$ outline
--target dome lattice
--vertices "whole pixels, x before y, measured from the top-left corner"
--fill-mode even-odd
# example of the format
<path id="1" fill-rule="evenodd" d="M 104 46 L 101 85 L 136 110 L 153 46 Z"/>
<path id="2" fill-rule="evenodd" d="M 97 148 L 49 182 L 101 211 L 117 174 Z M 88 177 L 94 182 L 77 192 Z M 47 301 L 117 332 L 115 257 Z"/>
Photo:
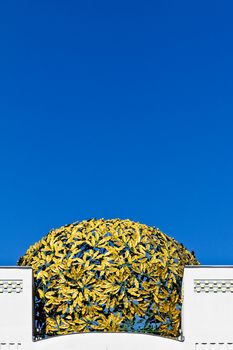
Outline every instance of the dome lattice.
<path id="1" fill-rule="evenodd" d="M 117 332 L 121 331 L 151 333 L 166 336 L 175 337 L 179 336 L 181 305 L 181 287 L 184 265 L 197 265 L 198 261 L 184 246 L 166 235 L 156 228 L 128 220 L 113 219 L 109 220 L 99 219 L 92 219 L 75 223 L 51 230 L 43 239 L 31 246 L 23 257 L 17 263 L 22 266 L 31 266 L 34 272 L 35 284 L 35 314 L 37 335 L 43 336 L 84 332 Z"/>

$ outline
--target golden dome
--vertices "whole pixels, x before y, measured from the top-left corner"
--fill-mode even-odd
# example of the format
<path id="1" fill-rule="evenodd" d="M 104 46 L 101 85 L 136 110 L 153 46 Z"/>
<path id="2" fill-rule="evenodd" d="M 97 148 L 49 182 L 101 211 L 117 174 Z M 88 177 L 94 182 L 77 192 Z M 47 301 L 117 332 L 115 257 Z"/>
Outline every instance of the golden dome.
<path id="1" fill-rule="evenodd" d="M 181 287 L 184 265 L 197 265 L 198 261 L 184 246 L 155 228 L 129 220 L 113 219 L 109 220 L 99 219 L 90 219 L 64 226 L 58 229 L 53 229 L 42 239 L 29 248 L 25 255 L 19 260 L 18 264 L 24 266 L 31 266 L 34 272 L 36 297 L 35 302 L 36 310 L 35 314 L 37 334 L 44 335 L 53 335 L 83 332 L 137 332 L 150 333 L 173 337 L 178 337 L 180 326 L 181 298 Z"/>

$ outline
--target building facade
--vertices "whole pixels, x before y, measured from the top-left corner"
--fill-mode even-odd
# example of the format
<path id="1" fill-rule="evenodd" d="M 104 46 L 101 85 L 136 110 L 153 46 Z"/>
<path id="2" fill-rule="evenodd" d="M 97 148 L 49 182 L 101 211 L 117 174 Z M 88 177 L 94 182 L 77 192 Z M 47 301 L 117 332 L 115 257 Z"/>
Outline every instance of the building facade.
<path id="1" fill-rule="evenodd" d="M 205 350 L 233 350 L 233 266 L 187 266 L 184 271 L 183 284 L 182 329 L 182 335 L 178 341 L 158 336 L 135 333 L 85 333 L 57 336 L 35 341 L 33 332 L 34 326 L 34 307 L 33 302 L 34 298 L 32 269 L 23 267 L 0 267 L 0 350 L 120 350 Z"/>

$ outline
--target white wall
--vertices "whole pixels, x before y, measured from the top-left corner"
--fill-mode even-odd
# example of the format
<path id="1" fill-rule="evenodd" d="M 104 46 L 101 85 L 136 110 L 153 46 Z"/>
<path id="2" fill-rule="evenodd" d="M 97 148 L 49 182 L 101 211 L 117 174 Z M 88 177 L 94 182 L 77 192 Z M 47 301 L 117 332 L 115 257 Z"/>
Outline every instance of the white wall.
<path id="1" fill-rule="evenodd" d="M 78 334 L 61 336 L 55 337 L 45 340 L 39 341 L 33 344 L 33 350 L 51 350 L 53 349 L 60 350 L 125 350 L 181 350 L 185 349 L 183 343 L 177 341 L 156 336 L 140 334 L 118 333 L 84 333 L 82 334 Z"/>
<path id="2" fill-rule="evenodd" d="M 23 349 L 24 344 L 26 345 L 32 343 L 32 313 L 33 309 L 32 300 L 32 270 L 29 268 L 9 267 L 11 268 L 0 268 L 0 350 L 8 350 Z"/>
<path id="3" fill-rule="evenodd" d="M 233 350 L 233 267 L 210 266 L 210 267 L 201 266 L 199 267 L 186 267 L 183 280 L 184 298 L 182 312 L 182 328 L 186 343 L 196 344 L 196 349 L 212 349 Z"/>
<path id="4" fill-rule="evenodd" d="M 17 267 L 11 268 L 0 268 L 0 350 L 93 350 L 137 350 L 184 350 L 233 350 L 233 267 L 212 267 L 201 266 L 185 268 L 183 287 L 184 292 L 182 314 L 182 329 L 184 341 L 179 341 L 151 335 L 123 333 L 87 333 L 54 337 L 44 340 L 33 342 L 32 337 L 33 308 L 32 303 L 32 270 L 28 268 Z"/>

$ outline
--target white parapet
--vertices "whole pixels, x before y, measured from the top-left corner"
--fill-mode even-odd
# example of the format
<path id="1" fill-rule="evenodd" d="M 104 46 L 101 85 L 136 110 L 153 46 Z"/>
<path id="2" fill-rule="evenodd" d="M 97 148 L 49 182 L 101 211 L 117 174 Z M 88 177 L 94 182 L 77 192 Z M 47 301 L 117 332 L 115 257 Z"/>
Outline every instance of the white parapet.
<path id="1" fill-rule="evenodd" d="M 32 296 L 33 294 L 32 289 L 33 285 L 32 276 L 32 271 L 30 268 L 16 267 L 0 267 L 0 350 L 15 350 L 27 348 L 30 343 L 32 343 L 33 329 L 33 303 Z"/>
<path id="2" fill-rule="evenodd" d="M 39 341 L 33 344 L 33 350 L 185 350 L 184 343 L 179 341 L 152 335 L 141 334 L 133 333 L 124 333 L 120 332 L 118 333 L 87 333 L 68 335 L 52 337 L 48 339 Z"/>
<path id="3" fill-rule="evenodd" d="M 193 349 L 233 350 L 233 267 L 214 266 L 185 267 L 183 282 L 184 297 L 182 311 L 182 329 L 186 345 L 193 344 Z"/>
<path id="4" fill-rule="evenodd" d="M 0 350 L 116 350 L 160 350 L 233 350 L 233 267 L 194 266 L 185 268 L 183 283 L 182 332 L 182 341 L 174 340 L 151 335 L 128 333 L 83 333 L 70 335 L 51 337 L 45 340 L 33 341 L 34 320 L 33 315 L 33 278 L 31 269 L 22 267 L 0 268 Z"/>

